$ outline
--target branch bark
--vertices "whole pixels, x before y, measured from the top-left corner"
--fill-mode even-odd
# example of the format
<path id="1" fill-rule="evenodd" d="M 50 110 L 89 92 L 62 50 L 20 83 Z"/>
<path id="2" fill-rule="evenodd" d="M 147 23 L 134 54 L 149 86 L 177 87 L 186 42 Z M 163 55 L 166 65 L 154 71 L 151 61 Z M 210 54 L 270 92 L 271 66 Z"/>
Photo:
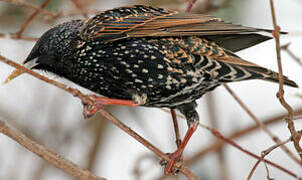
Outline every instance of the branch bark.
<path id="1" fill-rule="evenodd" d="M 4 122 L 0 120 L 0 133 L 1 133 L 16 141 L 17 142 L 46 161 L 67 173 L 72 176 L 78 179 L 83 180 L 91 179 L 92 180 L 106 180 L 103 178 L 98 177 L 87 170 L 82 168 L 70 161 L 60 156 L 59 155 L 34 141 L 28 138 L 28 137 L 21 133 L 14 130 L 7 126 Z"/>
<path id="2" fill-rule="evenodd" d="M 272 18 L 274 28 L 273 35 L 275 39 L 276 45 L 277 60 L 278 64 L 279 76 L 279 90 L 277 94 L 277 96 L 281 104 L 288 112 L 287 122 L 288 124 L 288 128 L 293 138 L 293 140 L 294 146 L 302 162 L 302 149 L 299 143 L 301 139 L 301 134 L 296 131 L 295 125 L 293 121 L 293 110 L 291 106 L 287 103 L 284 97 L 284 87 L 283 89 L 284 81 L 281 58 L 280 41 L 280 26 L 277 25 L 276 15 L 274 7 L 274 1 L 270 0 L 270 3 Z"/>

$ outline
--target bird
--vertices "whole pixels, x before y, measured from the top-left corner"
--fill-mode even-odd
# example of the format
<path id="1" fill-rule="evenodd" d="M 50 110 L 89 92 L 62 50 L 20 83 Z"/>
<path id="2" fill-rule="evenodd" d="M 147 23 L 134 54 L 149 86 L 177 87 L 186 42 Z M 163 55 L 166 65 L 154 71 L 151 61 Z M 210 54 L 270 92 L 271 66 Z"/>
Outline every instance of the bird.
<path id="1" fill-rule="evenodd" d="M 174 163 L 180 160 L 186 145 L 198 126 L 199 116 L 196 110 L 197 105 L 196 101 L 206 93 L 225 83 L 257 79 L 275 82 L 279 82 L 278 73 L 248 61 L 247 61 L 234 53 L 271 39 L 271 37 L 262 33 L 271 33 L 271 30 L 243 26 L 226 22 L 219 18 L 208 15 L 184 13 L 163 8 L 141 5 L 117 8 L 97 13 L 95 16 L 85 19 L 74 20 L 60 24 L 46 31 L 38 40 L 23 64 L 27 68 L 46 71 L 67 79 L 97 94 L 92 96 L 100 105 L 113 104 L 178 109 L 185 117 L 188 125 L 188 129 L 183 141 L 177 150 L 171 154 L 171 161 L 166 164 L 165 174 L 170 174 L 174 172 Z M 299 86 L 293 81 L 284 76 L 284 84 L 293 87 Z M 14 73 L 8 80 L 17 76 L 22 73 Z"/>

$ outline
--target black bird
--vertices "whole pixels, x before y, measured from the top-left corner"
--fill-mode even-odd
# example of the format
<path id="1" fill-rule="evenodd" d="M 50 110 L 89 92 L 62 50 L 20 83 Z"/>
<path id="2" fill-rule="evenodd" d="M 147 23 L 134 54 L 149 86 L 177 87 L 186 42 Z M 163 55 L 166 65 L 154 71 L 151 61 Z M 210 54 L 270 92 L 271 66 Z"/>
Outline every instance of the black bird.
<path id="1" fill-rule="evenodd" d="M 167 168 L 165 173 L 171 173 L 174 163 L 179 160 L 186 144 L 197 127 L 199 117 L 196 111 L 196 100 L 206 93 L 225 83 L 253 79 L 260 79 L 274 82 L 278 82 L 278 73 L 244 60 L 233 53 L 272 38 L 257 33 L 268 30 L 246 27 L 225 22 L 218 18 L 206 15 L 185 13 L 147 6 L 137 5 L 132 7 L 123 7 L 102 12 L 86 20 L 75 20 L 61 24 L 45 32 L 35 45 L 24 63 L 28 67 L 32 69 L 44 70 L 54 73 L 107 98 L 93 97 L 102 104 L 114 104 L 139 105 L 149 107 L 165 107 L 177 109 L 186 117 L 189 129 L 182 144 L 176 152 L 172 154 L 172 159 Z M 285 77 L 285 84 L 293 87 L 297 87 L 296 83 Z"/>

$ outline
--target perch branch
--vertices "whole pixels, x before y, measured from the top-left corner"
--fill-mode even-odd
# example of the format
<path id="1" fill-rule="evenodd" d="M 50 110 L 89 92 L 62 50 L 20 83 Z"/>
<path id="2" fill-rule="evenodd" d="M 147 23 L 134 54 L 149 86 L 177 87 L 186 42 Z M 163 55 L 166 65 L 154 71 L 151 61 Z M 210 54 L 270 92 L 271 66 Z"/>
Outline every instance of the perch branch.
<path id="1" fill-rule="evenodd" d="M 302 149 L 299 143 L 301 138 L 301 134 L 296 131 L 294 122 L 293 121 L 293 110 L 291 106 L 287 103 L 284 97 L 284 88 L 283 90 L 284 80 L 282 66 L 281 58 L 280 41 L 280 26 L 277 25 L 276 17 L 273 0 L 270 0 L 270 3 L 272 18 L 274 28 L 273 35 L 275 39 L 276 45 L 277 60 L 278 64 L 279 76 L 279 91 L 277 94 L 277 96 L 281 104 L 288 112 L 288 119 L 287 117 L 288 128 L 293 138 L 293 140 L 294 146 L 302 162 Z"/>
<path id="2" fill-rule="evenodd" d="M 50 150 L 30 139 L 23 134 L 14 130 L 13 130 L 4 123 L 5 122 L 0 120 L 0 133 L 4 134 L 5 135 L 14 140 L 29 150 L 42 158 L 53 165 L 74 177 L 81 180 L 85 180 L 89 179 L 94 180 L 106 180 L 103 178 L 97 177 L 87 170 L 84 169 L 78 166 L 70 161 L 66 159 L 65 159 L 54 152 Z"/>

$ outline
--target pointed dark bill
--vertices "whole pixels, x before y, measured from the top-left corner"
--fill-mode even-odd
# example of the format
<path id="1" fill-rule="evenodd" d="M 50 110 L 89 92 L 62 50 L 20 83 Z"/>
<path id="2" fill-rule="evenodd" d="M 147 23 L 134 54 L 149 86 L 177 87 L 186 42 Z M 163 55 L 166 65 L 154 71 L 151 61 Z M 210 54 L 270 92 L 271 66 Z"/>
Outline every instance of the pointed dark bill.
<path id="1" fill-rule="evenodd" d="M 24 71 L 17 69 L 15 69 L 5 80 L 2 84 L 6 84 L 17 77 L 23 74 L 24 72 Z M 30 61 L 26 62 L 28 63 L 23 64 L 24 67 L 30 69 L 37 65 L 38 63 L 37 64 L 37 59 L 37 58 Z"/>

